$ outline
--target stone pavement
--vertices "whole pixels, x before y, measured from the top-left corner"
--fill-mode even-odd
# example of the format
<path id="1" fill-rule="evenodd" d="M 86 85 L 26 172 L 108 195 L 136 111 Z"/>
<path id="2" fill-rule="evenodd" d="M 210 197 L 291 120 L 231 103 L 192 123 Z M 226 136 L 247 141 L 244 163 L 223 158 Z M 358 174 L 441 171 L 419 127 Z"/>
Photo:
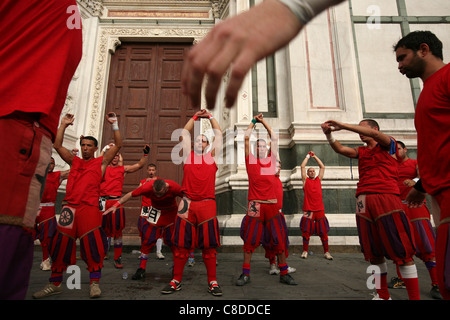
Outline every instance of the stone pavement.
<path id="1" fill-rule="evenodd" d="M 181 301 L 224 301 L 228 300 L 250 302 L 255 300 L 278 301 L 289 301 L 293 302 L 301 300 L 371 300 L 374 290 L 368 289 L 366 282 L 370 275 L 367 271 L 368 263 L 364 261 L 362 254 L 356 250 L 352 252 L 335 252 L 330 248 L 334 259 L 331 261 L 324 259 L 321 247 L 311 248 L 312 252 L 307 259 L 300 259 L 300 248 L 291 248 L 288 265 L 297 269 L 292 275 L 299 285 L 291 286 L 280 284 L 278 275 L 269 275 L 269 265 L 260 247 L 253 256 L 251 267 L 251 282 L 241 288 L 234 284 L 241 273 L 243 255 L 240 248 L 219 248 L 217 271 L 218 281 L 223 291 L 223 297 L 214 297 L 208 293 L 206 279 L 206 270 L 201 257 L 201 251 L 195 250 L 196 264 L 192 267 L 185 266 L 182 290 L 169 295 L 164 295 L 159 292 L 171 279 L 172 258 L 168 248 L 163 246 L 164 260 L 157 260 L 153 251 L 147 264 L 145 281 L 137 281 L 131 279 L 139 264 L 139 247 L 127 246 L 122 249 L 124 269 L 116 269 L 113 265 L 113 249 L 109 250 L 110 259 L 105 260 L 100 283 L 102 294 L 97 300 L 128 300 L 150 300 L 154 302 Z M 64 273 L 63 293 L 37 301 L 50 300 L 64 301 L 71 300 L 89 300 L 89 275 L 84 262 L 77 260 L 81 276 L 81 289 L 68 289 L 67 284 L 69 278 L 75 279 L 72 273 Z M 41 251 L 39 246 L 36 246 L 32 271 L 26 300 L 33 300 L 32 294 L 41 289 L 48 283 L 50 272 L 40 270 Z M 428 272 L 422 261 L 416 259 L 422 300 L 434 300 L 429 296 L 430 282 Z M 408 300 L 406 289 L 390 289 L 392 300 Z M 388 279 L 395 276 L 395 265 L 388 261 Z M 128 272 L 128 279 L 123 279 L 123 272 Z"/>

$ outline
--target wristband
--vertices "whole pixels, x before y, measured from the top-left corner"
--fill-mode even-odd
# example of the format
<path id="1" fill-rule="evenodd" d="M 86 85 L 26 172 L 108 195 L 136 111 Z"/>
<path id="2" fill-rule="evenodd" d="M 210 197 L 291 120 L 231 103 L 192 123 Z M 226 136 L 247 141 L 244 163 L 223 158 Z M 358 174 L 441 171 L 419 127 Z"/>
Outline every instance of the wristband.
<path id="1" fill-rule="evenodd" d="M 213 119 L 213 115 L 210 115 L 208 116 L 209 120 Z"/>
<path id="2" fill-rule="evenodd" d="M 344 0 L 279 0 L 289 8 L 303 25 L 305 25 L 316 16 L 320 13 L 325 10 L 329 7 L 333 6 L 343 1 Z"/>
<path id="3" fill-rule="evenodd" d="M 117 208 L 121 206 L 121 203 L 118 201 L 113 205 Z"/>
<path id="4" fill-rule="evenodd" d="M 112 125 L 112 130 L 114 131 L 118 131 L 119 129 L 117 121 L 116 123 L 115 121 Z"/>
<path id="5" fill-rule="evenodd" d="M 191 118 L 195 121 L 199 118 L 197 117 L 199 116 L 195 115 Z"/>
<path id="6" fill-rule="evenodd" d="M 307 154 L 305 158 L 309 159 L 311 157 L 310 154 Z"/>
<path id="7" fill-rule="evenodd" d="M 420 192 L 425 193 L 426 193 L 426 192 L 422 185 L 421 179 L 419 179 L 413 187 L 415 189 Z"/>
<path id="8" fill-rule="evenodd" d="M 254 125 L 256 125 L 257 121 L 254 117 L 251 121 Z"/>
<path id="9" fill-rule="evenodd" d="M 336 140 L 332 135 L 331 133 L 327 134 L 326 135 L 327 139 L 329 143 L 330 144 L 334 143 Z"/>

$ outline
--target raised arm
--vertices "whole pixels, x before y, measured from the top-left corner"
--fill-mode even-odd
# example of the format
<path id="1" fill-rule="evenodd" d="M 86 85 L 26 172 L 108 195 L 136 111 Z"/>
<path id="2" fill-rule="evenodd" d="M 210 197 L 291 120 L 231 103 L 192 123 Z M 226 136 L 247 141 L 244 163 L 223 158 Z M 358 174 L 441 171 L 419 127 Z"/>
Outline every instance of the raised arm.
<path id="1" fill-rule="evenodd" d="M 150 147 L 149 145 L 145 145 L 143 149 L 143 154 L 138 163 L 136 163 L 132 165 L 124 165 L 125 173 L 132 173 L 137 171 L 144 167 L 146 162 L 147 162 L 149 151 L 150 153 Z"/>
<path id="2" fill-rule="evenodd" d="M 263 124 L 263 125 L 267 131 L 270 138 L 270 150 L 272 155 L 276 157 L 278 153 L 278 136 L 274 130 L 273 131 L 270 125 L 269 125 L 265 119 L 264 119 L 262 113 L 255 117 L 257 118 L 259 122 Z"/>
<path id="3" fill-rule="evenodd" d="M 102 164 L 102 173 L 104 174 L 106 170 L 106 168 L 113 159 L 122 146 L 122 140 L 119 129 L 118 124 L 118 120 L 116 114 L 112 112 L 111 112 L 106 115 L 106 119 L 109 124 L 111 124 L 113 132 L 114 140 L 114 145 L 110 147 L 109 151 L 104 154 Z"/>
<path id="4" fill-rule="evenodd" d="M 367 126 L 357 125 L 353 125 L 351 124 L 338 122 L 333 120 L 330 120 L 325 123 L 328 123 L 331 130 L 332 131 L 346 130 L 351 131 L 364 136 L 373 138 L 377 143 L 386 148 L 390 147 L 391 143 L 390 137 L 382 132 L 373 128 Z"/>
<path id="5" fill-rule="evenodd" d="M 250 137 L 253 130 L 255 126 L 258 121 L 256 116 L 255 116 L 250 123 L 248 127 L 245 132 L 244 138 L 245 146 L 245 157 L 246 159 L 249 155 L 250 151 Z"/>
<path id="6" fill-rule="evenodd" d="M 201 116 L 204 118 L 208 118 L 211 124 L 214 134 L 214 140 L 212 146 L 212 155 L 213 157 L 220 156 L 221 154 L 223 142 L 223 135 L 218 122 L 212 115 L 211 113 L 207 112 L 206 112 Z"/>
<path id="7" fill-rule="evenodd" d="M 344 146 L 337 140 L 332 136 L 332 131 L 330 126 L 331 126 L 328 122 L 324 122 L 321 126 L 324 133 L 325 134 L 330 145 L 335 152 L 350 158 L 358 158 L 358 152 L 355 148 L 351 148 L 346 146 Z"/>
<path id="8" fill-rule="evenodd" d="M 73 125 L 74 119 L 74 118 L 73 114 L 67 114 L 62 117 L 62 118 L 56 135 L 54 144 L 53 146 L 54 148 L 60 156 L 67 164 L 71 165 L 74 157 L 74 155 L 71 150 L 69 150 L 63 146 L 64 137 L 65 131 L 68 126 Z"/>
<path id="9" fill-rule="evenodd" d="M 303 185 L 304 185 L 307 178 L 306 166 L 310 158 L 310 153 L 308 153 L 305 157 L 301 164 L 301 175 L 303 183 Z"/>
<path id="10" fill-rule="evenodd" d="M 195 121 L 204 114 L 206 110 L 202 109 L 202 110 L 196 112 L 194 116 L 190 119 L 189 119 L 185 125 L 185 126 L 182 131 L 181 138 L 182 139 L 181 143 L 182 147 L 183 161 L 188 157 L 192 150 L 191 143 L 192 145 L 192 139 L 191 135 L 193 132 Z"/>
<path id="11" fill-rule="evenodd" d="M 311 152 L 311 157 L 314 158 L 319 166 L 319 172 L 318 176 L 321 181 L 323 180 L 323 178 L 325 170 L 325 165 L 323 163 L 315 153 Z"/>

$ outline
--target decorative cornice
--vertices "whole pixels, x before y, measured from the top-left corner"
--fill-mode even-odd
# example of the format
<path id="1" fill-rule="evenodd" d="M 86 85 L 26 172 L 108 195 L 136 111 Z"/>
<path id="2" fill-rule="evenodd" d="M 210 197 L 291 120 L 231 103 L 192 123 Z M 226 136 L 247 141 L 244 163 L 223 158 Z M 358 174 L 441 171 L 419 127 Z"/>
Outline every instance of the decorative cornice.
<path id="1" fill-rule="evenodd" d="M 156 28 L 150 27 L 133 28 L 127 27 L 101 27 L 99 32 L 98 48 L 96 54 L 93 81 L 93 91 L 89 111 L 90 118 L 88 127 L 89 135 L 97 135 L 100 127 L 100 121 L 106 96 L 107 81 L 107 77 L 109 65 L 109 55 L 114 53 L 117 47 L 121 44 L 121 40 L 128 38 L 145 38 L 150 39 L 161 38 L 165 41 L 171 38 L 176 39 L 182 38 L 191 39 L 195 43 L 205 37 L 210 28 L 201 27 L 197 28 L 190 28 L 160 27 Z"/>
<path id="2" fill-rule="evenodd" d="M 93 16 L 99 17 L 102 16 L 103 12 L 103 0 L 77 0 L 77 3 L 85 9 Z"/>
<path id="3" fill-rule="evenodd" d="M 225 11 L 229 4 L 229 0 L 212 0 L 212 9 L 214 18 L 218 19 L 222 19 Z"/>

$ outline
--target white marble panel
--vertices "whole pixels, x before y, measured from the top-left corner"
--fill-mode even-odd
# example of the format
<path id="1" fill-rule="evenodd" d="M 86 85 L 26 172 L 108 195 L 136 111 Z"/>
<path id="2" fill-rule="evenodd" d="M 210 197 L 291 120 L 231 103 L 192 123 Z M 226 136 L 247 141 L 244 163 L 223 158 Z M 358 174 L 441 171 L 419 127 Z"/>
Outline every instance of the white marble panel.
<path id="1" fill-rule="evenodd" d="M 410 82 L 402 75 L 398 71 L 398 67 L 393 50 L 393 46 L 401 37 L 400 25 L 396 24 L 382 24 L 380 29 L 369 28 L 364 24 L 356 24 L 355 27 L 363 94 L 364 98 L 365 111 L 369 113 L 410 113 L 414 112 L 414 105 L 411 93 Z"/>
<path id="2" fill-rule="evenodd" d="M 434 0 L 430 1 L 416 0 L 405 0 L 408 15 L 417 16 L 450 16 L 450 1 L 446 0 Z"/>
<path id="3" fill-rule="evenodd" d="M 351 0 L 351 4 L 353 12 L 353 15 L 358 16 L 373 16 L 377 15 L 390 16 L 394 16 L 398 15 L 397 4 L 396 6 L 396 1 L 392 0 L 376 0 L 378 1 L 370 0 Z"/>

